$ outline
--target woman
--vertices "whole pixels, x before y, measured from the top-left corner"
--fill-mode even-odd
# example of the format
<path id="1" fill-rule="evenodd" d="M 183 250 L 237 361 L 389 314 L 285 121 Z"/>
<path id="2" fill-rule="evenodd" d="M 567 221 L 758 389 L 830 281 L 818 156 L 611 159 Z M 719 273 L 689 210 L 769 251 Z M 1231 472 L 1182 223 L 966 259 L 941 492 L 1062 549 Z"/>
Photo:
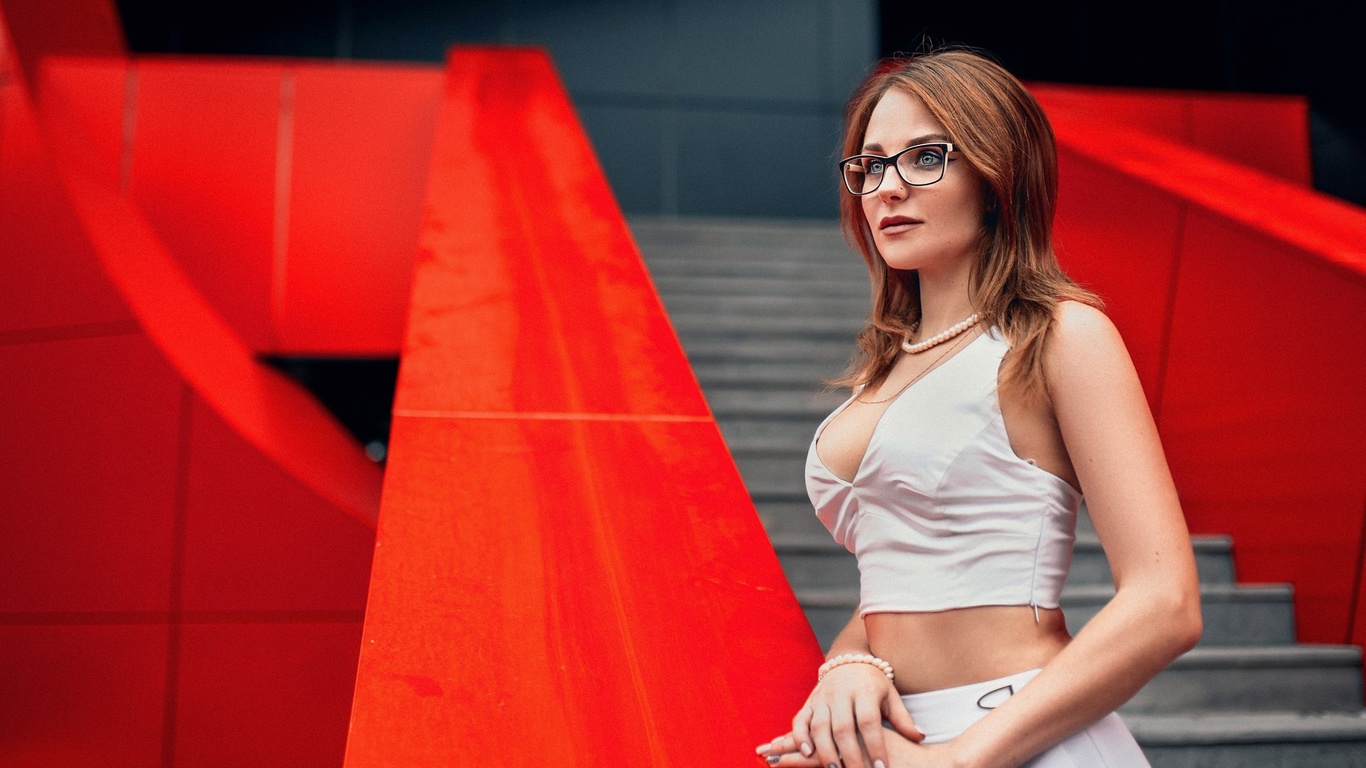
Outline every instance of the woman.
<path id="1" fill-rule="evenodd" d="M 1056 150 L 1050 126 L 1036 101 L 1004 69 L 973 53 L 954 49 L 893 62 L 876 70 L 853 97 L 846 118 L 841 223 L 868 263 L 874 288 L 872 320 L 859 337 L 861 354 L 843 380 L 855 393 L 819 427 L 808 456 L 807 483 L 821 520 L 860 559 L 860 608 L 832 645 L 816 686 L 786 734 L 757 750 L 770 765 L 891 768 L 910 766 L 1147 766 L 1147 762 L 1114 711 L 1174 658 L 1194 646 L 1201 632 L 1198 583 L 1189 536 L 1146 400 L 1123 343 L 1094 296 L 1070 280 L 1058 266 L 1050 241 L 1056 194 Z M 1082 492 L 1114 575 L 1116 595 L 1073 639 L 1058 608 Z"/>

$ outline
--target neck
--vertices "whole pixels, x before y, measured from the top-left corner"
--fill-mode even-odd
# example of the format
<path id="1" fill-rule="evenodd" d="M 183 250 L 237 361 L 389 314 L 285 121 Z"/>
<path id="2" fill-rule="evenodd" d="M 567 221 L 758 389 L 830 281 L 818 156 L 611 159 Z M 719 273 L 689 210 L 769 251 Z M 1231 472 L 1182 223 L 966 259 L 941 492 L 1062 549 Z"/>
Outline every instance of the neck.
<path id="1" fill-rule="evenodd" d="M 923 339 L 947 329 L 975 312 L 969 276 L 965 270 L 961 274 L 950 275 L 919 273 L 919 286 L 921 313 L 920 326 L 915 336 Z"/>

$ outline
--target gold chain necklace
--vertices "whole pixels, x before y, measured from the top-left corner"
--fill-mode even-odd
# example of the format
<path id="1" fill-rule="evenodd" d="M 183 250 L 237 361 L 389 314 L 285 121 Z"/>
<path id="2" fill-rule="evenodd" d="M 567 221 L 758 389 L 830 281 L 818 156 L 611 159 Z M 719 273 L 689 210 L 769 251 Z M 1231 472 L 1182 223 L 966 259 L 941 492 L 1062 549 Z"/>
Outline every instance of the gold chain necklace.
<path id="1" fill-rule="evenodd" d="M 919 373 L 889 397 L 877 400 L 856 400 L 865 404 L 878 404 L 887 402 L 898 397 L 912 385 L 937 367 L 940 362 L 962 343 L 963 338 L 961 337 L 951 345 L 950 345 L 927 367 Z"/>

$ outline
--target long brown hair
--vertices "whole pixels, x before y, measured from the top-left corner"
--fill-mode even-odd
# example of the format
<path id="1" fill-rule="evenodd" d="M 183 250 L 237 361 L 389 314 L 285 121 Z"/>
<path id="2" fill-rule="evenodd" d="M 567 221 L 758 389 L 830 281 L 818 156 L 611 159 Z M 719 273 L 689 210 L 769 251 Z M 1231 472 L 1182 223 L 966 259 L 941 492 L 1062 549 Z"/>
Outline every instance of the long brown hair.
<path id="1" fill-rule="evenodd" d="M 1020 387 L 1028 397 L 1044 392 L 1043 349 L 1059 301 L 1074 300 L 1100 307 L 1100 299 L 1065 275 L 1056 259 L 1051 238 L 1057 191 L 1057 156 L 1053 131 L 1040 105 L 1011 74 L 987 58 L 966 49 L 947 49 L 906 58 L 887 59 L 875 66 L 848 103 L 844 125 L 844 157 L 860 153 L 871 114 L 883 95 L 894 87 L 918 98 L 946 132 L 965 160 L 981 175 L 988 194 L 984 227 L 972 273 L 974 301 L 984 325 L 1000 327 L 1016 353 L 1003 373 L 1003 384 Z M 831 383 L 837 386 L 875 386 L 886 377 L 896 359 L 902 338 L 921 317 L 917 273 L 889 268 L 877 252 L 859 197 L 842 192 L 840 207 L 843 233 L 868 264 L 872 286 L 872 310 L 868 324 L 858 335 L 859 350 L 846 373 Z"/>

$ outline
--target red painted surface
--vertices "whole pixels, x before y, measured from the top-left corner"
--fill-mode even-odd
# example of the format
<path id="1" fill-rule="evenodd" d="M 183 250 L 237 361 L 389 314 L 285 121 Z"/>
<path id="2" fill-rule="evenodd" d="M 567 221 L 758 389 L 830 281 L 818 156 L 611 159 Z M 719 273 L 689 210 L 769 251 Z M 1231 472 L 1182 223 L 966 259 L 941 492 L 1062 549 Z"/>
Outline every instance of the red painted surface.
<path id="1" fill-rule="evenodd" d="M 234 623 L 192 622 L 182 627 L 174 757 L 175 766 L 325 766 L 332 768 L 340 764 L 346 736 L 346 720 L 360 638 L 360 621 L 308 620 L 261 623 L 246 621 Z"/>
<path id="2" fill-rule="evenodd" d="M 1111 300 L 1117 324 L 1134 344 L 1191 528 L 1198 533 L 1232 533 L 1240 581 L 1289 581 L 1295 585 L 1299 637 L 1304 641 L 1361 643 L 1366 637 L 1350 623 L 1362 611 L 1361 593 L 1353 588 L 1359 573 L 1366 497 L 1366 465 L 1361 460 L 1360 435 L 1366 432 L 1366 344 L 1360 333 L 1366 321 L 1366 212 L 1283 180 L 1138 131 L 1062 111 L 1051 115 L 1060 142 L 1062 186 L 1057 233 L 1069 268 Z"/>
<path id="3" fill-rule="evenodd" d="M 275 351 L 288 354 L 397 355 L 403 334 L 442 77 L 440 67 L 365 64 L 344 67 L 299 63 L 286 70 L 292 78 L 292 129 L 287 238 L 276 284 Z"/>
<path id="4" fill-rule="evenodd" d="M 143 334 L 127 332 L 120 334 L 94 334 L 68 339 L 0 344 L 0 401 L 8 406 L 0 410 L 0 462 L 4 475 L 4 535 L 0 537 L 0 616 L 57 612 L 164 612 L 169 611 L 177 480 L 180 462 L 177 446 L 183 384 Z"/>
<path id="5" fill-rule="evenodd" d="M 127 188 L 164 245 L 210 305 L 254 352 L 306 356 L 397 356 L 403 328 L 441 76 L 438 68 L 371 64 L 342 67 L 291 61 L 267 62 L 156 57 L 143 59 L 62 57 L 41 76 L 41 101 L 68 116 L 70 124 L 56 125 L 50 140 L 73 149 L 67 155 L 111 189 Z"/>
<path id="6" fill-rule="evenodd" d="M 204 61 L 190 67 L 178 60 L 140 59 L 129 75 L 131 134 L 123 140 L 128 144 L 128 193 L 171 256 L 213 308 L 251 350 L 269 349 L 272 345 L 270 314 L 275 209 L 275 180 L 281 69 L 278 65 L 245 66 L 228 61 Z"/>
<path id="7" fill-rule="evenodd" d="M 238 428 L 196 398 L 190 413 L 191 437 L 187 448 L 192 458 L 184 492 L 185 520 L 181 607 L 186 611 L 282 612 L 287 611 L 352 611 L 357 621 L 365 600 L 375 530 L 368 521 L 338 514 L 338 508 L 297 480 L 276 461 L 244 439 Z"/>
<path id="8" fill-rule="evenodd" d="M 133 166 L 125 110 L 129 79 L 122 59 L 44 60 L 43 54 L 80 48 L 34 33 L 8 44 L 8 12 L 24 3 L 0 2 L 0 291 L 0 399 L 0 478 L 6 501 L 0 508 L 0 713 L 0 764 L 8 766 L 337 765 L 342 758 L 379 494 L 380 472 L 321 407 L 287 379 L 263 364 L 184 273 L 136 203 L 118 192 Z M 19 58 L 40 66 L 41 110 L 35 110 L 28 79 L 19 75 Z M 64 3 L 71 29 L 82 29 L 85 4 Z M 241 200 L 219 200 L 228 211 Z"/>
<path id="9" fill-rule="evenodd" d="M 1046 84 L 1031 84 L 1030 88 L 1053 117 L 1108 122 L 1191 147 L 1307 187 L 1312 183 L 1312 161 L 1310 150 L 1308 99 L 1304 96 L 1173 91 Z"/>
<path id="10" fill-rule="evenodd" d="M 0 337 L 8 341 L 59 338 L 104 333 L 128 333 L 132 328 L 132 315 L 104 277 L 98 261 L 88 248 L 51 168 L 28 96 L 12 57 L 0 60 L 0 145 L 0 275 Z"/>
<path id="11" fill-rule="evenodd" d="M 0 712 L 0 760 L 5 766 L 48 768 L 75 766 L 137 768 L 162 765 L 168 641 L 164 624 L 4 624 L 0 624 Z"/>
<path id="12" fill-rule="evenodd" d="M 753 745 L 783 729 L 810 686 L 820 655 L 668 323 L 584 135 L 545 56 L 537 51 L 455 50 L 450 61 L 431 171 L 353 712 L 346 765 L 447 765 L 465 755 L 562 765 L 751 765 Z"/>
<path id="13" fill-rule="evenodd" d="M 114 3 L 107 0 L 4 0 L 0 5 L 0 13 L 15 50 L 15 75 L 27 79 L 27 86 L 31 88 L 37 83 L 40 59 L 45 56 L 67 54 L 98 54 L 121 55 L 125 49 L 122 29 Z M 9 46 L 0 43 L 0 49 Z"/>

